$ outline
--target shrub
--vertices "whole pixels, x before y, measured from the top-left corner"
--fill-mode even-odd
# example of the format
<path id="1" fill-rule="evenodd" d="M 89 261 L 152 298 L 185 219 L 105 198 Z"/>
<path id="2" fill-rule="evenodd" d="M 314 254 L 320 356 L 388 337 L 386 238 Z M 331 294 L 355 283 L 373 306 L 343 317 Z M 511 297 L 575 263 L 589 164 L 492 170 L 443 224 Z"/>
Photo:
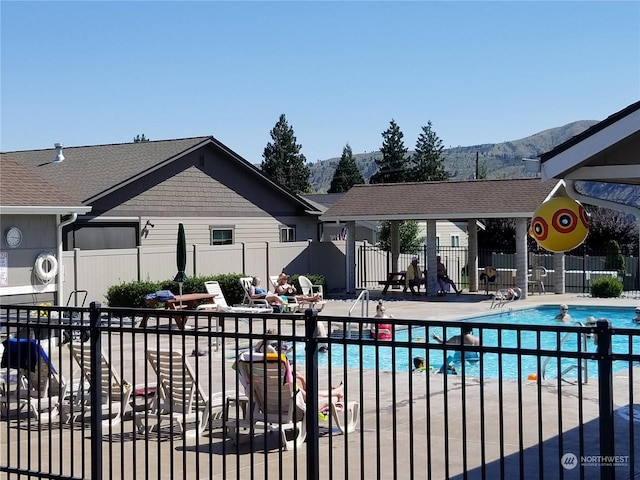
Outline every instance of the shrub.
<path id="1" fill-rule="evenodd" d="M 620 297 L 623 291 L 623 283 L 616 279 L 609 277 L 601 277 L 593 281 L 591 285 L 591 296 L 599 298 L 611 298 Z"/>
<path id="2" fill-rule="evenodd" d="M 147 307 L 146 296 L 159 290 L 169 290 L 177 296 L 179 293 L 179 287 L 178 283 L 172 280 L 166 280 L 159 282 L 144 281 L 124 282 L 118 285 L 112 286 L 108 289 L 107 296 L 107 302 L 109 306 L 114 307 L 143 308 Z M 241 303 L 244 297 L 244 291 L 238 279 L 244 275 L 230 273 L 212 276 L 196 277 L 190 277 L 184 282 L 182 292 L 183 294 L 194 293 L 201 293 L 206 291 L 204 283 L 207 281 L 218 281 L 220 285 L 227 302 L 231 305 Z"/>
<path id="3" fill-rule="evenodd" d="M 119 307 L 142 308 L 147 307 L 145 296 L 156 291 L 161 289 L 159 282 L 143 281 L 139 282 L 135 282 L 121 283 L 121 284 L 109 287 L 106 298 L 107 302 L 110 307 Z"/>

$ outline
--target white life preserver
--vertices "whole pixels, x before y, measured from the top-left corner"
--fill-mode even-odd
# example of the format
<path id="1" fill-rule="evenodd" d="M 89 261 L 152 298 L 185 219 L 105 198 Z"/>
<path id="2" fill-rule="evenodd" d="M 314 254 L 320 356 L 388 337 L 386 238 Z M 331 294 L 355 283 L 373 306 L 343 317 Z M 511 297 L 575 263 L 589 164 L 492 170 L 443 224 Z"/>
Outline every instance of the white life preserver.
<path id="1" fill-rule="evenodd" d="M 35 263 L 34 270 L 38 278 L 47 283 L 54 279 L 58 272 L 58 263 L 56 257 L 50 253 L 46 252 L 40 254 L 37 258 Z M 44 268 L 47 264 L 48 269 Z"/>

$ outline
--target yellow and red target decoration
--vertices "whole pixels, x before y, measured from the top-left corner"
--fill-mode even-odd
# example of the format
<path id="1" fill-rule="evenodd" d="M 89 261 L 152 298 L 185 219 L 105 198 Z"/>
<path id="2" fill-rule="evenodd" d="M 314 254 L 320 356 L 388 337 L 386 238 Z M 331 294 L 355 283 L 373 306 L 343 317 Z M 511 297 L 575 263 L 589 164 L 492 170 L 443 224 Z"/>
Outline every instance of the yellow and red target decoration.
<path id="1" fill-rule="evenodd" d="M 530 236 L 534 238 L 539 246 L 551 252 L 562 252 L 571 250 L 582 244 L 586 239 L 589 228 L 589 215 L 580 202 L 568 197 L 563 196 L 553 198 L 545 202 L 534 212 L 529 232 Z"/>

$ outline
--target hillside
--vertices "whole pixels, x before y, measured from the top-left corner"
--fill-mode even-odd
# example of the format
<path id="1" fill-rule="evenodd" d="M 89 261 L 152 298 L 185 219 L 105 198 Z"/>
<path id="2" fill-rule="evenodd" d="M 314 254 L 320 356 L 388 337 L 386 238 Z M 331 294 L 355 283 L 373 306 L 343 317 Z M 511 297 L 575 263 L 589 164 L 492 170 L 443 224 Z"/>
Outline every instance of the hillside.
<path id="1" fill-rule="evenodd" d="M 597 121 L 577 121 L 564 126 L 545 130 L 525 138 L 496 144 L 486 144 L 445 149 L 444 167 L 450 172 L 452 179 L 474 179 L 476 168 L 476 151 L 478 155 L 480 169 L 486 169 L 488 178 L 520 178 L 532 175 L 524 171 L 523 158 L 533 158 L 553 148 L 597 123 Z M 316 162 L 310 165 L 310 183 L 316 192 L 323 193 L 329 188 L 339 157 Z M 358 168 L 367 182 L 376 171 L 375 158 L 381 156 L 380 151 L 355 155 Z"/>

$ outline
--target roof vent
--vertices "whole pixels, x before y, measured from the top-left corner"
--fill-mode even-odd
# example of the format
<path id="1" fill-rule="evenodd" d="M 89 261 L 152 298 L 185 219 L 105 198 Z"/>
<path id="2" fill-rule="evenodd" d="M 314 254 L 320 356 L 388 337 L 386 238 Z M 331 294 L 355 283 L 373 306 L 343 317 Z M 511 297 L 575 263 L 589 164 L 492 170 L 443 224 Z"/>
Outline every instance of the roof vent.
<path id="1" fill-rule="evenodd" d="M 63 145 L 60 143 L 55 143 L 54 145 L 56 149 L 56 156 L 52 163 L 59 163 L 63 162 L 65 158 L 62 151 Z"/>

